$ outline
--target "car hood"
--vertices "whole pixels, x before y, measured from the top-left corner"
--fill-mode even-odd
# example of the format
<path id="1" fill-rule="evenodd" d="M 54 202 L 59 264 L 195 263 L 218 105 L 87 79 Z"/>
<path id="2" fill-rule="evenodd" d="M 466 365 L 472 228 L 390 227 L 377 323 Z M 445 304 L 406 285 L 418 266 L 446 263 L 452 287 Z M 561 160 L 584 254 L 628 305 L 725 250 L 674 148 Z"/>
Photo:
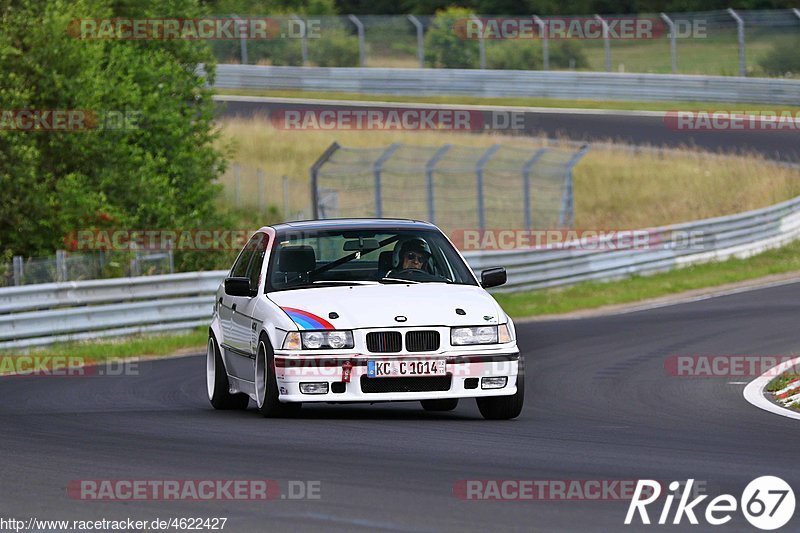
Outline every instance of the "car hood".
<path id="1" fill-rule="evenodd" d="M 497 324 L 505 321 L 505 315 L 494 299 L 483 289 L 477 286 L 434 283 L 398 284 L 327 287 L 270 292 L 267 297 L 285 310 L 300 329 L 324 329 L 332 326 L 336 329 L 351 329 L 383 327 L 451 326 L 466 325 Z M 457 314 L 456 308 L 462 309 L 466 314 Z M 405 321 L 398 321 L 395 317 L 406 317 Z M 339 318 L 329 318 L 334 312 Z"/>

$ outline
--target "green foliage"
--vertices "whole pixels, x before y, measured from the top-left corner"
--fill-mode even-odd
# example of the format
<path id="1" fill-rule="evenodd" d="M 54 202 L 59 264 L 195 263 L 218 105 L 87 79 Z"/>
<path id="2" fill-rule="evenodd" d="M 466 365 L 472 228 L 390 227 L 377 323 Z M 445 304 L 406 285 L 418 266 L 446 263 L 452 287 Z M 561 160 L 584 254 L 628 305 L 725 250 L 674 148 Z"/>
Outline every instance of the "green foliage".
<path id="1" fill-rule="evenodd" d="M 309 47 L 310 61 L 321 67 L 353 67 L 359 65 L 359 47 L 357 38 L 348 34 L 341 30 L 328 30 L 322 34 L 320 38 Z"/>
<path id="2" fill-rule="evenodd" d="M 550 67 L 557 69 L 566 69 L 572 67 L 571 62 L 574 59 L 574 69 L 588 68 L 589 62 L 579 41 L 569 39 L 563 40 L 551 41 L 549 50 L 550 54 Z"/>
<path id="3" fill-rule="evenodd" d="M 487 68 L 494 69 L 535 70 L 541 69 L 543 64 L 542 49 L 538 41 L 526 40 L 504 40 L 495 42 L 487 42 L 486 51 L 486 58 Z"/>
<path id="4" fill-rule="evenodd" d="M 474 13 L 464 8 L 450 7 L 444 10 L 437 12 L 425 37 L 425 59 L 428 66 L 450 68 L 476 68 L 479 64 L 479 45 L 476 39 L 467 38 L 465 31 L 466 20 Z"/>
<path id="5" fill-rule="evenodd" d="M 213 204 L 220 190 L 213 182 L 225 165 L 221 156 L 212 146 L 215 136 L 212 124 L 214 105 L 204 77 L 196 72 L 199 64 L 205 64 L 208 77 L 213 80 L 214 60 L 205 42 L 186 40 L 153 40 L 78 39 L 69 33 L 73 19 L 131 16 L 146 18 L 162 17 L 165 7 L 157 0 L 127 3 L 110 0 L 80 0 L 74 1 L 0 0 L 3 31 L 0 35 L 0 109 L 87 110 L 100 116 L 117 110 L 131 117 L 125 128 L 100 128 L 87 131 L 0 131 L 0 253 L 10 251 L 19 255 L 51 255 L 55 249 L 63 248 L 65 235 L 74 230 L 109 227 L 139 229 L 186 229 L 224 225 Z M 202 14 L 196 0 L 171 0 L 169 11 L 188 18 Z"/>
<path id="6" fill-rule="evenodd" d="M 800 56 L 797 52 L 800 47 L 800 38 L 782 40 L 774 44 L 772 48 L 758 63 L 767 74 L 774 76 L 795 76 L 800 75 Z"/>

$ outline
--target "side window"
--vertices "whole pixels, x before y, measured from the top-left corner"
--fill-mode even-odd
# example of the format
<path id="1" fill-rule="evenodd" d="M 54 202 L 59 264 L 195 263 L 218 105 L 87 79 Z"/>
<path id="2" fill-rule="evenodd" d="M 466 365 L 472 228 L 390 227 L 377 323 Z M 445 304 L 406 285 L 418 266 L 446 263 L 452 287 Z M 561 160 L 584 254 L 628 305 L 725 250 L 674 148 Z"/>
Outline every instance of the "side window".
<path id="1" fill-rule="evenodd" d="M 257 233 L 248 241 L 231 269 L 230 277 L 248 277 L 248 267 L 256 251 L 263 234 Z"/>
<path id="2" fill-rule="evenodd" d="M 251 289 L 256 290 L 259 284 L 259 279 L 269 242 L 269 238 L 267 235 L 261 234 L 261 238 L 256 245 L 253 258 L 248 275 L 250 279 L 250 283 Z"/>

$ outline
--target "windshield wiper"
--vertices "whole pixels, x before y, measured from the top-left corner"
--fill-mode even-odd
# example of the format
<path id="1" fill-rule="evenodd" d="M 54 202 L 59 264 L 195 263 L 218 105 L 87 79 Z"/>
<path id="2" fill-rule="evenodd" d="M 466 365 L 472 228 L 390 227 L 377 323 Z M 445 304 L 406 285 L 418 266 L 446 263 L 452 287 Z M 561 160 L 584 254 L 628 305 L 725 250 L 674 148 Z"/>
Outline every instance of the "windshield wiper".
<path id="1" fill-rule="evenodd" d="M 405 284 L 418 284 L 423 282 L 413 280 L 401 279 L 397 278 L 385 277 L 380 280 L 380 282 L 402 283 Z"/>
<path id="2" fill-rule="evenodd" d="M 354 280 L 350 281 L 344 280 L 319 280 L 311 282 L 314 285 L 322 285 L 326 284 L 337 285 L 377 285 L 379 282 L 368 280 Z"/>

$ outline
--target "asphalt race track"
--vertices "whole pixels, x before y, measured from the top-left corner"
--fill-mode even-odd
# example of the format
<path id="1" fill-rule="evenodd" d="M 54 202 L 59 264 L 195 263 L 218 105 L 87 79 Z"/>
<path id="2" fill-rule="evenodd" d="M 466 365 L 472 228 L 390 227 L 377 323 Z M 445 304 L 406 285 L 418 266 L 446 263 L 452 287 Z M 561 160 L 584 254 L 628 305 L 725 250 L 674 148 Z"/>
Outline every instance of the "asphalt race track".
<path id="1" fill-rule="evenodd" d="M 482 420 L 473 401 L 463 401 L 454 413 L 424 413 L 416 403 L 363 406 L 305 406 L 298 420 L 263 420 L 252 407 L 246 412 L 216 412 L 206 401 L 204 360 L 201 356 L 142 363 L 138 375 L 123 377 L 0 378 L 0 466 L 0 506 L 5 516 L 42 519 L 228 517 L 227 531 L 329 530 L 368 531 L 577 531 L 664 530 L 665 526 L 623 527 L 627 504 L 619 501 L 464 501 L 453 496 L 454 482 L 467 479 L 536 479 L 559 480 L 615 479 L 704 480 L 711 495 L 726 491 L 738 499 L 747 482 L 762 475 L 777 475 L 800 488 L 799 427 L 794 421 L 756 409 L 742 398 L 743 384 L 723 378 L 670 377 L 664 369 L 664 359 L 673 354 L 796 354 L 800 344 L 797 314 L 800 309 L 800 283 L 623 315 L 521 324 L 519 343 L 527 360 L 527 402 L 519 420 L 493 423 Z M 289 480 L 320 480 L 320 500 L 100 502 L 69 499 L 65 487 L 74 479 L 275 479 L 284 487 Z M 755 531 L 738 511 L 725 527 L 695 526 L 692 531 Z M 800 519 L 796 516 L 783 530 L 797 530 Z"/>
<path id="2" fill-rule="evenodd" d="M 553 138 L 565 138 L 577 141 L 604 142 L 612 141 L 627 144 L 663 147 L 695 147 L 714 152 L 753 152 L 761 154 L 768 158 L 789 162 L 800 162 L 800 130 L 784 129 L 773 131 L 691 131 L 670 129 L 665 123 L 664 114 L 649 112 L 580 111 L 538 109 L 534 111 L 523 111 L 522 130 L 515 132 L 535 136 L 542 135 Z M 238 116 L 243 117 L 262 116 L 266 121 L 269 114 L 284 110 L 367 109 L 386 109 L 390 107 L 415 107 L 415 104 L 396 104 L 384 105 L 353 101 L 353 105 L 314 103 L 310 100 L 288 102 L 284 99 L 249 97 L 249 101 L 240 101 L 241 97 L 217 96 L 217 100 L 220 104 L 218 115 L 224 117 Z M 485 124 L 491 124 L 488 111 L 483 111 Z M 718 104 L 718 110 L 725 110 L 725 104 Z M 685 109 L 677 103 L 675 110 Z M 753 105 L 753 109 L 760 109 L 764 106 Z M 477 105 L 469 109 L 481 109 Z M 691 106 L 689 110 L 699 110 Z"/>

